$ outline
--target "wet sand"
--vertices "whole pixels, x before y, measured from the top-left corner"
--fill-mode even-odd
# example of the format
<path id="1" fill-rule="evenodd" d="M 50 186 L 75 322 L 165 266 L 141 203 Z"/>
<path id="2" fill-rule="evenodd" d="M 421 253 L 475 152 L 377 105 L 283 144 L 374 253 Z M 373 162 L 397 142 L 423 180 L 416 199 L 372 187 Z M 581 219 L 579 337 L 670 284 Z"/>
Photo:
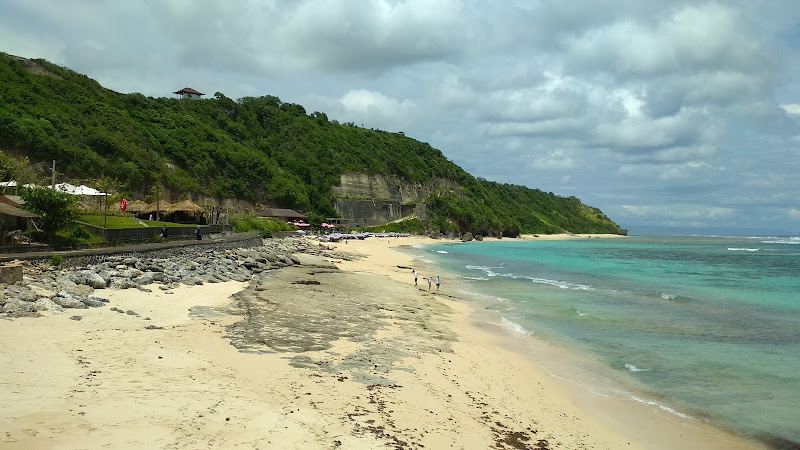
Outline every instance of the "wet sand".
<path id="1" fill-rule="evenodd" d="M 101 308 L 76 311 L 82 320 L 72 320 L 68 314 L 0 321 L 0 405 L 0 445 L 4 448 L 298 448 L 306 449 L 355 448 L 568 448 L 605 449 L 636 448 L 757 448 L 752 444 L 700 423 L 683 420 L 642 404 L 593 395 L 584 388 L 551 375 L 517 349 L 528 344 L 510 332 L 487 321 L 485 315 L 450 296 L 445 283 L 439 293 L 427 290 L 427 282 L 415 288 L 409 267 L 425 267 L 395 248 L 414 243 L 434 243 L 429 239 L 405 238 L 330 244 L 339 250 L 362 256 L 347 261 L 300 255 L 302 265 L 265 272 L 249 284 L 234 282 L 179 288 L 168 294 L 156 288 L 150 293 L 134 290 L 95 292 L 128 314 Z"/>

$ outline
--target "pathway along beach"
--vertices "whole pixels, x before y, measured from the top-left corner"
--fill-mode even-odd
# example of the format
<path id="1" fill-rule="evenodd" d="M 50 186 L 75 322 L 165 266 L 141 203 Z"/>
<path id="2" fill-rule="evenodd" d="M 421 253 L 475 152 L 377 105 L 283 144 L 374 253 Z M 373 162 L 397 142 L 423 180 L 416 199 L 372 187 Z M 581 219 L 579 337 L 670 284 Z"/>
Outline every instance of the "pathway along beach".
<path id="1" fill-rule="evenodd" d="M 147 292 L 135 289 L 94 291 L 118 309 L 138 314 L 121 314 L 108 307 L 79 310 L 82 320 L 70 320 L 71 313 L 0 320 L 0 448 L 253 448 L 296 449 L 429 448 L 696 449 L 748 449 L 760 446 L 699 422 L 682 419 L 644 404 L 594 395 L 583 387 L 550 375 L 514 349 L 526 345 L 523 338 L 489 322 L 454 296 L 445 275 L 396 250 L 397 246 L 436 242 L 422 237 L 324 244 L 358 256 L 351 261 L 297 254 L 301 264 L 260 273 L 249 284 L 236 281 Z M 416 267 L 421 276 L 443 275 L 440 292 L 414 285 L 412 270 L 398 267 Z"/>

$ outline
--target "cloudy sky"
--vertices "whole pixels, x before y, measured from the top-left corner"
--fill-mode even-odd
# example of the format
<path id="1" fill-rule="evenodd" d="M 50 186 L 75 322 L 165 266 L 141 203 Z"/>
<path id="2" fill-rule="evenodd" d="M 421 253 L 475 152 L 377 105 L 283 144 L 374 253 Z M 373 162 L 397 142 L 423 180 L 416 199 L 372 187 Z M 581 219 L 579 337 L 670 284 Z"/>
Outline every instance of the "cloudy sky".
<path id="1" fill-rule="evenodd" d="M 471 174 L 491 180 L 522 185 L 580 199 L 599 208 L 633 234 L 667 229 L 680 232 L 800 234 L 800 2 L 795 0 L 730 0 L 723 2 L 668 0 L 530 0 L 526 1 L 428 0 L 98 1 L 0 0 L 0 51 L 30 58 L 43 58 L 85 74 L 115 91 L 161 97 L 187 85 L 209 95 L 219 91 L 230 97 L 273 95 L 343 122 L 400 132 L 434 146 Z"/>

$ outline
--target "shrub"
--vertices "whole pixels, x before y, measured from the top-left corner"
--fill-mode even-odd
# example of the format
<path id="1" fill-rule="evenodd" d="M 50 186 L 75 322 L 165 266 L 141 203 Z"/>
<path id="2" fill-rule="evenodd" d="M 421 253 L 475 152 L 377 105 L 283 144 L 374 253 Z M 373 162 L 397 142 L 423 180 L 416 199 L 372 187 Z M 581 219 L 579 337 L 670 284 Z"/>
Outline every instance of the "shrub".
<path id="1" fill-rule="evenodd" d="M 86 228 L 82 226 L 77 226 L 70 232 L 70 237 L 75 240 L 84 239 L 90 239 L 92 236 L 90 232 Z"/>
<path id="2" fill-rule="evenodd" d="M 63 261 L 63 257 L 59 254 L 53 254 L 50 259 L 50 264 L 53 266 L 60 266 Z"/>

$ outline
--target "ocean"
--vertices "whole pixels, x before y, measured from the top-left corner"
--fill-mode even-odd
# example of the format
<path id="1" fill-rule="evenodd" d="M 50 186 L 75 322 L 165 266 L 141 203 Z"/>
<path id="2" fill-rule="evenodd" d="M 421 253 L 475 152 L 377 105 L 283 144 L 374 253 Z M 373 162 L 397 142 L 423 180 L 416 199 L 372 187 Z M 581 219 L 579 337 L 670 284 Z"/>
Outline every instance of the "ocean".
<path id="1" fill-rule="evenodd" d="M 466 300 L 496 313 L 499 322 L 512 329 L 584 356 L 594 364 L 559 376 L 580 378 L 595 390 L 652 404 L 674 414 L 709 422 L 778 447 L 796 448 L 800 440 L 800 237 L 632 236 L 626 238 L 537 241 L 506 240 L 424 246 L 414 250 L 419 258 L 435 263 L 442 271 L 442 290 L 457 288 Z M 603 381 L 611 376 L 613 388 Z"/>

